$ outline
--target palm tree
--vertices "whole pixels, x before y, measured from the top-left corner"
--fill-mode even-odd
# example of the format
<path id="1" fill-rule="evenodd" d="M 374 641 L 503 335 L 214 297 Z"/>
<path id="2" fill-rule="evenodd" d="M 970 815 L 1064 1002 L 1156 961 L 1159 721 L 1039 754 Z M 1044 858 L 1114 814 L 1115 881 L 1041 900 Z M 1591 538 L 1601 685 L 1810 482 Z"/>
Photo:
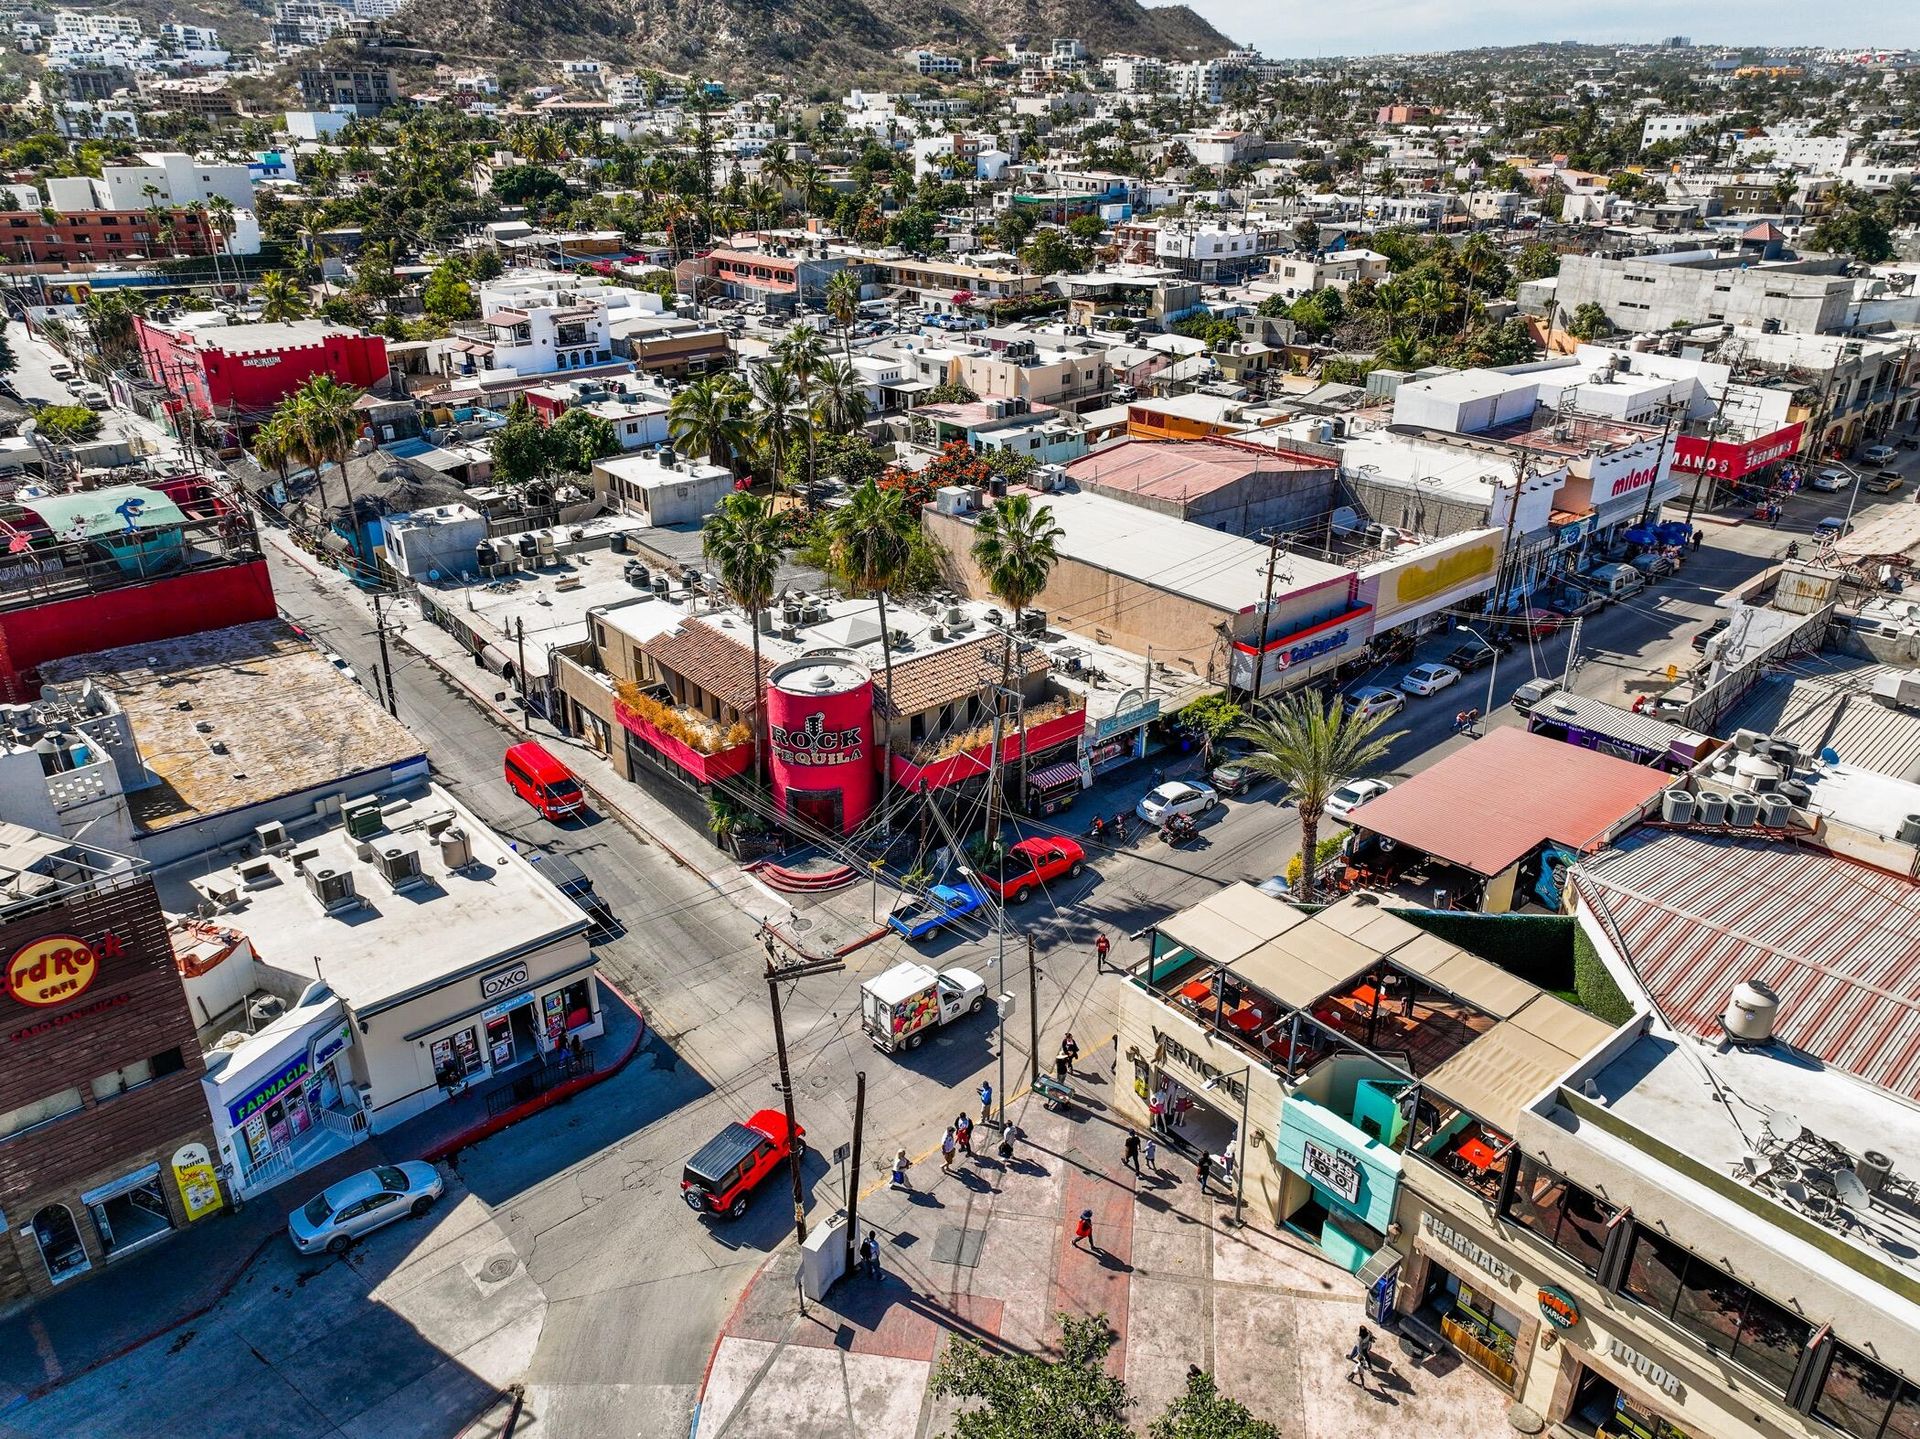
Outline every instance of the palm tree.
<path id="1" fill-rule="evenodd" d="M 754 707 L 751 725 L 754 734 L 757 772 L 763 785 L 766 781 L 767 749 L 760 722 L 763 712 L 760 616 L 772 602 L 778 571 L 785 554 L 784 529 L 770 497 L 738 492 L 724 496 L 702 526 L 702 554 L 713 564 L 731 600 L 748 614 L 752 638 Z"/>
<path id="2" fill-rule="evenodd" d="M 1384 715 L 1349 713 L 1338 697 L 1305 690 L 1273 704 L 1264 704 L 1233 733 L 1255 747 L 1241 762 L 1258 775 L 1279 780 L 1290 790 L 1298 811 L 1301 831 L 1300 903 L 1313 903 L 1318 830 L 1328 800 L 1336 788 L 1376 767 L 1392 743 L 1406 733 L 1378 734 Z"/>
<path id="3" fill-rule="evenodd" d="M 271 469 L 279 476 L 283 496 L 286 487 L 292 462 L 300 456 L 300 446 L 291 415 L 277 409 L 256 432 L 251 447 L 252 456 L 262 469 Z"/>
<path id="4" fill-rule="evenodd" d="M 305 318 L 310 312 L 311 306 L 308 294 L 283 271 L 270 271 L 261 276 L 255 288 L 255 294 L 261 303 L 261 320 L 268 323 L 281 323 Z"/>
<path id="5" fill-rule="evenodd" d="M 281 407 L 288 412 L 297 454 L 313 467 L 323 509 L 325 505 L 324 465 L 332 461 L 340 470 L 348 514 L 351 547 L 356 560 L 360 557 L 357 507 L 347 474 L 347 461 L 360 434 L 360 422 L 353 405 L 361 392 L 338 384 L 330 375 L 312 375 Z"/>
<path id="6" fill-rule="evenodd" d="M 851 365 L 851 333 L 858 319 L 861 287 L 858 273 L 844 267 L 830 277 L 825 288 L 825 309 L 841 333 L 844 359 Z"/>
<path id="7" fill-rule="evenodd" d="M 865 378 L 849 364 L 829 359 L 822 364 L 813 386 L 813 412 L 817 426 L 829 434 L 851 434 L 863 424 L 869 412 L 869 394 Z"/>
<path id="8" fill-rule="evenodd" d="M 1059 560 L 1056 541 L 1063 532 L 1046 507 L 1035 507 L 1029 494 L 1001 497 L 979 520 L 970 554 L 986 578 L 990 591 L 1007 603 L 1012 612 L 1012 625 L 1004 641 L 1002 686 L 995 702 L 998 710 L 1011 683 L 1015 637 L 1021 632 L 1023 608 L 1044 590 L 1053 567 Z M 990 788 L 982 842 L 992 843 L 999 828 L 994 806 L 999 790 Z"/>
<path id="9" fill-rule="evenodd" d="M 802 432 L 806 452 L 805 477 L 807 504 L 811 507 L 814 500 L 814 468 L 815 436 L 813 424 L 812 389 L 826 355 L 820 331 L 795 324 L 774 344 L 773 351 L 783 368 L 790 373 L 797 388 L 805 422 Z"/>
<path id="10" fill-rule="evenodd" d="M 712 463 L 733 467 L 737 455 L 747 447 L 750 437 L 745 411 L 747 396 L 730 374 L 695 380 L 673 396 L 668 410 L 668 425 L 676 450 L 687 456 L 705 454 Z"/>
<path id="11" fill-rule="evenodd" d="M 892 712 L 891 640 L 887 620 L 887 594 L 906 572 L 912 560 L 915 523 L 900 489 L 881 490 L 871 477 L 850 496 L 847 504 L 831 511 L 825 518 L 830 574 L 851 595 L 871 595 L 877 599 L 889 717 Z"/>
<path id="12" fill-rule="evenodd" d="M 224 196 L 215 196 L 205 205 L 216 241 L 215 267 L 217 280 L 219 266 L 218 253 L 226 250 L 236 229 L 235 208 L 231 200 Z M 236 263 L 236 276 L 239 269 Z"/>
<path id="13" fill-rule="evenodd" d="M 777 490 L 786 482 L 785 461 L 789 447 L 805 421 L 806 409 L 802 392 L 793 374 L 785 365 L 764 361 L 750 369 L 747 386 L 753 405 L 749 420 L 754 433 L 767 452 L 770 463 L 772 484 Z"/>
<path id="14" fill-rule="evenodd" d="M 982 572 L 992 593 L 1009 605 L 1012 612 L 1012 633 L 1019 634 L 1023 609 L 1042 592 L 1059 557 L 1055 543 L 1063 532 L 1046 506 L 1035 507 L 1031 495 L 1020 494 L 999 498 L 979 519 L 970 554 Z"/>
<path id="15" fill-rule="evenodd" d="M 804 211 L 811 215 L 820 214 L 830 190 L 824 170 L 816 162 L 809 160 L 798 168 L 794 181 Z"/>

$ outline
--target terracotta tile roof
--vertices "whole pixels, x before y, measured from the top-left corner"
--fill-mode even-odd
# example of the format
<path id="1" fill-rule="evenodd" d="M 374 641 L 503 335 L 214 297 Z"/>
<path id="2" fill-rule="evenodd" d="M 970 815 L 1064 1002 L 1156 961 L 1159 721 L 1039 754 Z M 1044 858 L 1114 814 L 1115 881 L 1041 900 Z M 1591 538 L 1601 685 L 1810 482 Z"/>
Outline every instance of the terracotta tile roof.
<path id="1" fill-rule="evenodd" d="M 954 645 L 923 656 L 894 660 L 893 710 L 896 714 L 910 715 L 980 693 L 1000 680 L 1005 659 L 1005 636 L 990 634 L 962 645 Z M 1046 654 L 1036 648 L 1016 655 L 1015 666 L 1024 678 L 1046 673 L 1050 667 Z M 884 673 L 876 663 L 876 687 L 886 693 Z"/>
<path id="2" fill-rule="evenodd" d="M 752 651 L 706 624 L 691 621 L 638 647 L 664 668 L 717 697 L 723 703 L 743 712 L 758 706 L 772 662 L 763 653 L 759 686 L 752 683 Z"/>

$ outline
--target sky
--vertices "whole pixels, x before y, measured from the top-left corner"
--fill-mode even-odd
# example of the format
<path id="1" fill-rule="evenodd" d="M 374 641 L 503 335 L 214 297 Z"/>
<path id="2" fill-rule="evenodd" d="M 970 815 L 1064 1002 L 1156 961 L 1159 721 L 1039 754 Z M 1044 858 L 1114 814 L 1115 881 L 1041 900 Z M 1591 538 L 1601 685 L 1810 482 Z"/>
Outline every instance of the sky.
<path id="1" fill-rule="evenodd" d="M 1920 47 L 1920 4 L 1913 0 L 1855 0 L 1837 9 L 1800 0 L 1604 0 L 1418 0 L 1346 0 L 1334 5 L 1311 0 L 1189 0 L 1193 8 L 1236 41 L 1253 44 L 1271 58 L 1456 49 L 1544 40 L 1647 43 L 1676 34 L 1688 35 L 1697 43 Z"/>

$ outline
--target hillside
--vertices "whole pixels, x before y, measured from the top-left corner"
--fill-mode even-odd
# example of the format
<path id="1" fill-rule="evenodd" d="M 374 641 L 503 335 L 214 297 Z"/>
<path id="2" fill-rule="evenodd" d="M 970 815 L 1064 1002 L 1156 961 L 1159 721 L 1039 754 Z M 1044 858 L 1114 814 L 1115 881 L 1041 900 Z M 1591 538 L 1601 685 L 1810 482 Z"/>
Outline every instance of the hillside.
<path id="1" fill-rule="evenodd" d="M 756 84 L 904 73 L 892 52 L 907 46 L 949 46 L 963 53 L 980 53 L 1022 36 L 1041 46 L 1054 36 L 1079 36 L 1097 51 L 1134 51 L 1181 59 L 1216 55 L 1231 43 L 1186 5 L 1147 9 L 1133 0 L 806 0 L 567 0 L 413 0 L 398 23 L 419 44 L 441 52 L 448 60 L 474 63 L 591 57 L 622 66 L 640 66 Z"/>

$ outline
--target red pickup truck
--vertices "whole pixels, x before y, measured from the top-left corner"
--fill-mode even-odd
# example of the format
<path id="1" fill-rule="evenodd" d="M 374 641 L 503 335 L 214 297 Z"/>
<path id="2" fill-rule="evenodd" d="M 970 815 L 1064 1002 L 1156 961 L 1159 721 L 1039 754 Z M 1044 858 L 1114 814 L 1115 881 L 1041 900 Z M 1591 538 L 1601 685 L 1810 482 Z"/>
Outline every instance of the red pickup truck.
<path id="1" fill-rule="evenodd" d="M 1004 903 L 1020 903 L 1044 885 L 1065 877 L 1077 877 L 1085 867 L 1085 852 L 1076 841 L 1065 837 L 1033 837 L 1018 842 L 1007 851 L 1004 864 L 1004 883 L 994 874 L 980 876 L 981 886 Z"/>

